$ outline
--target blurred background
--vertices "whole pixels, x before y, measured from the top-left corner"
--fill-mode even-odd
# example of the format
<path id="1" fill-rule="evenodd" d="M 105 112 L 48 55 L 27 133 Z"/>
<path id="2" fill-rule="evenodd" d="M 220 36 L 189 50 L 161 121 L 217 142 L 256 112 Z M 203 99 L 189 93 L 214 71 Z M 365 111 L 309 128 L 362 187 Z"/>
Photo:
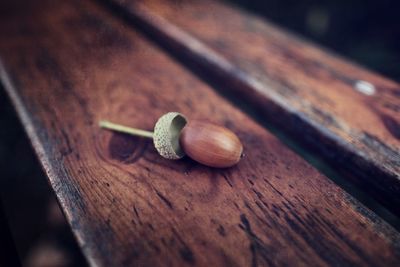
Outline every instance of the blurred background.
<path id="1" fill-rule="evenodd" d="M 299 1 L 293 0 L 229 0 L 247 10 L 266 18 L 271 21 L 318 44 L 328 48 L 338 54 L 390 78 L 400 82 L 400 18 L 399 14 L 400 2 L 391 0 L 382 0 L 378 1 L 370 0 L 303 0 Z"/>
<path id="2" fill-rule="evenodd" d="M 0 88 L 0 226 L 0 250 L 3 255 L 0 259 L 18 258 L 13 262 L 0 261 L 0 265 L 22 264 L 24 266 L 83 266 L 87 265 L 74 239 L 43 173 L 29 142 L 3 89 Z M 290 0 L 230 0 L 233 4 L 261 16 L 342 56 L 395 80 L 400 81 L 400 18 L 398 14 L 399 2 L 385 0 L 381 1 L 363 0 L 326 0 L 320 1 L 304 0 L 300 1 Z"/>

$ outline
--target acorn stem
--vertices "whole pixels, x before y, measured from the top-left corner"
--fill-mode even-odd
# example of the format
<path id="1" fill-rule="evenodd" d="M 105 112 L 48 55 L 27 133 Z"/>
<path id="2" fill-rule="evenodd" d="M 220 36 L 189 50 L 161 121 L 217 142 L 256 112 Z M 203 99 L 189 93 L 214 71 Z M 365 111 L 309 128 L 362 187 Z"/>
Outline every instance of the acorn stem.
<path id="1" fill-rule="evenodd" d="M 113 123 L 108 121 L 103 120 L 99 122 L 99 126 L 102 128 L 104 128 L 115 131 L 132 135 L 144 137 L 153 139 L 153 132 L 143 130 L 129 127 L 118 124 Z"/>

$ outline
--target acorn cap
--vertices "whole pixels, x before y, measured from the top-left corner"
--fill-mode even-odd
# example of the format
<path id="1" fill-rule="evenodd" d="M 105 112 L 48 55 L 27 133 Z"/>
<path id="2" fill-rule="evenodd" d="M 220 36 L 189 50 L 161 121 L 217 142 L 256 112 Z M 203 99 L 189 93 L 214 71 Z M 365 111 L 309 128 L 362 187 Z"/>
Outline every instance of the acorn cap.
<path id="1" fill-rule="evenodd" d="M 169 159 L 179 159 L 185 156 L 185 154 L 180 145 L 180 141 L 179 140 L 181 131 L 187 123 L 187 119 L 181 114 L 177 112 L 169 112 L 160 117 L 155 125 L 153 139 L 154 145 L 159 154 L 163 157 Z"/>

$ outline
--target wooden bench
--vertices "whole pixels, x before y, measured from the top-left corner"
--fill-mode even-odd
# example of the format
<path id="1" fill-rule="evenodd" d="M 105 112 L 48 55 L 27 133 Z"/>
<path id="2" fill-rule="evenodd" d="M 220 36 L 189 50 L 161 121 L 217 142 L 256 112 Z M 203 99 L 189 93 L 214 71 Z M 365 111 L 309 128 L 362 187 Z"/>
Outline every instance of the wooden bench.
<path id="1" fill-rule="evenodd" d="M 285 265 L 320 266 L 400 266 L 400 233 L 283 144 L 272 134 L 214 90 L 198 72 L 215 77 L 226 91 L 232 90 L 246 101 L 264 111 L 265 118 L 312 147 L 343 171 L 352 173 L 348 177 L 362 185 L 394 212 L 399 212 L 399 85 L 393 82 L 348 63 L 286 33 L 253 16 L 218 2 L 199 1 L 181 2 L 155 0 L 98 2 L 73 0 L 56 2 L 48 0 L 37 3 L 17 0 L 3 2 L 0 33 L 1 80 L 15 107 L 75 236 L 90 264 L 104 266 L 281 266 Z M 98 126 L 98 120 L 105 119 L 150 130 L 159 116 L 168 111 L 179 111 L 193 119 L 205 118 L 229 128 L 238 134 L 244 145 L 246 155 L 237 166 L 227 169 L 209 169 L 189 159 L 169 161 L 158 156 L 150 141 L 102 130 Z"/>

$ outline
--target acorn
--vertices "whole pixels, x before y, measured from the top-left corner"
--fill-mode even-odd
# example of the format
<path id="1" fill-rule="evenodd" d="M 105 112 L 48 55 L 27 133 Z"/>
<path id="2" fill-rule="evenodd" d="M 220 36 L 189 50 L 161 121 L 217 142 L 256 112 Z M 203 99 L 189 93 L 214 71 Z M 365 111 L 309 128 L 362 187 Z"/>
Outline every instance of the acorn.
<path id="1" fill-rule="evenodd" d="M 239 162 L 242 156 L 243 147 L 238 137 L 231 131 L 224 127 L 202 121 L 188 121 L 185 116 L 177 112 L 169 112 L 160 117 L 156 123 L 153 132 L 146 131 L 117 124 L 107 121 L 100 121 L 100 127 L 124 133 L 153 139 L 154 146 L 161 156 L 168 159 L 175 160 L 182 158 L 186 155 L 198 162 L 207 166 L 221 168 L 231 167 Z"/>

